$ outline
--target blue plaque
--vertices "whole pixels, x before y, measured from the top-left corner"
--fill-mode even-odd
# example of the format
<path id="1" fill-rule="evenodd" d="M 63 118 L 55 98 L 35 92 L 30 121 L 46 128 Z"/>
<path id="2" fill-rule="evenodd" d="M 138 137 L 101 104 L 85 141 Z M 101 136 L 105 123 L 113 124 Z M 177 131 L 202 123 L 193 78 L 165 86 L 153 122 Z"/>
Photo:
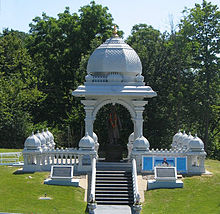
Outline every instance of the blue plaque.
<path id="1" fill-rule="evenodd" d="M 153 169 L 153 158 L 151 157 L 143 157 L 143 163 L 142 167 L 143 171 L 152 171 Z"/>
<path id="2" fill-rule="evenodd" d="M 177 171 L 182 173 L 186 173 L 187 169 L 186 157 L 178 157 L 177 160 Z"/>

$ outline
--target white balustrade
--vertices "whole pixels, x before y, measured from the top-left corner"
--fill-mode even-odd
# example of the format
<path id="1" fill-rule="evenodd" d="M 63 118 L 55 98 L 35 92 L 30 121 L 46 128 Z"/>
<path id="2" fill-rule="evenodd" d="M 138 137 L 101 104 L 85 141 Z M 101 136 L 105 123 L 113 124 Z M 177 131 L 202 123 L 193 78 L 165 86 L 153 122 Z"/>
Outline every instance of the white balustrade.
<path id="1" fill-rule="evenodd" d="M 134 204 L 139 204 L 140 202 L 140 195 L 138 189 L 138 184 L 137 175 L 136 160 L 134 159 L 132 159 L 132 172 L 133 186 L 134 202 Z"/>
<path id="2" fill-rule="evenodd" d="M 0 165 L 11 165 L 19 162 L 19 159 L 22 154 L 21 152 L 10 152 L 6 153 L 0 153 Z"/>

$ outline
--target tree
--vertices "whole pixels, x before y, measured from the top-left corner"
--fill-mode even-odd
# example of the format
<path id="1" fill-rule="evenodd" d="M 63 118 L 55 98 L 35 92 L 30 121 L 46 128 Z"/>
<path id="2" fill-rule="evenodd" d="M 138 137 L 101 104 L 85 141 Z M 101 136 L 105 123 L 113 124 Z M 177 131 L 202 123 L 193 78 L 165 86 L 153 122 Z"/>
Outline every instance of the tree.
<path id="1" fill-rule="evenodd" d="M 202 135 L 206 149 L 210 147 L 213 140 L 211 137 L 213 128 L 211 128 L 214 124 L 219 125 L 215 120 L 219 121 L 219 118 L 215 118 L 214 113 L 212 106 L 217 106 L 219 103 L 219 98 L 218 94 L 219 86 L 219 74 L 220 66 L 219 62 L 220 46 L 220 12 L 217 6 L 207 2 L 203 0 L 202 4 L 195 4 L 195 7 L 191 9 L 186 9 L 184 12 L 184 17 L 181 21 L 180 28 L 180 34 L 185 38 L 187 42 L 187 46 L 190 48 L 190 52 L 193 58 L 191 66 L 194 70 L 195 80 L 194 82 L 195 86 L 195 94 L 196 94 L 194 102 L 196 102 L 196 117 L 199 121 L 198 126 L 200 135 Z"/>
<path id="2" fill-rule="evenodd" d="M 34 74 L 34 65 L 31 60 L 30 56 L 28 54 L 27 49 L 23 46 L 24 42 L 20 38 L 20 33 L 15 31 L 11 31 L 5 30 L 0 38 L 0 139 L 1 147 L 14 148 L 19 148 L 23 147 L 24 141 L 26 137 L 30 134 L 30 130 L 33 125 L 32 116 L 40 104 L 40 103 L 44 97 L 43 93 L 40 92 L 37 87 L 37 80 Z"/>
<path id="3" fill-rule="evenodd" d="M 47 94 L 46 98 L 38 112 L 35 118 L 35 123 L 46 121 L 51 125 L 57 124 L 60 129 L 66 130 L 70 126 L 72 135 L 74 135 L 74 139 L 78 140 L 81 136 L 79 126 L 83 128 L 80 124 L 84 122 L 83 113 L 78 109 L 82 109 L 79 99 L 75 99 L 71 94 L 71 90 L 76 89 L 79 84 L 83 82 L 86 72 L 84 64 L 82 68 L 83 59 L 86 63 L 93 48 L 93 42 L 97 39 L 103 43 L 112 33 L 112 29 L 114 25 L 112 16 L 108 11 L 108 7 L 103 7 L 93 1 L 88 5 L 80 7 L 79 14 L 75 13 L 71 14 L 69 8 L 66 8 L 63 13 L 58 14 L 58 18 L 49 17 L 44 12 L 41 17 L 36 17 L 30 25 L 30 36 L 27 42 L 27 47 L 33 60 L 37 64 L 38 76 L 42 81 L 38 85 L 40 90 Z"/>
<path id="4" fill-rule="evenodd" d="M 149 104 L 146 106 L 144 114 L 144 134 L 149 140 L 152 147 L 157 148 L 165 147 L 169 146 L 171 137 L 174 131 L 174 124 L 170 115 L 172 115 L 172 101 L 168 98 L 172 92 L 173 88 L 173 77 L 171 74 L 169 64 L 170 51 L 167 45 L 167 39 L 168 39 L 166 34 L 162 34 L 157 30 L 152 27 L 145 24 L 140 24 L 134 26 L 132 30 L 132 35 L 128 37 L 127 41 L 135 50 L 139 56 L 141 60 L 143 69 L 142 70 L 142 74 L 145 78 L 145 82 L 153 88 L 158 93 L 157 97 L 149 100 Z"/>

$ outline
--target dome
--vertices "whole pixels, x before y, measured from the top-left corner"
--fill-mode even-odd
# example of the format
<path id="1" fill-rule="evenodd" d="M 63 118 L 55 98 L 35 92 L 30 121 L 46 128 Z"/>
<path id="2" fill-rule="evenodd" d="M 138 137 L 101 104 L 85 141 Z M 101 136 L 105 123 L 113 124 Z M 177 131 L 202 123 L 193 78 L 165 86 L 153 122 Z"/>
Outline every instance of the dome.
<path id="1" fill-rule="evenodd" d="M 44 136 L 43 136 L 39 131 L 38 129 L 36 136 L 40 141 L 41 143 L 41 147 L 45 149 L 47 149 L 46 140 Z"/>
<path id="2" fill-rule="evenodd" d="M 190 140 L 189 145 L 189 149 L 192 151 L 204 151 L 204 145 L 203 141 L 199 138 L 198 138 L 196 134 L 195 137 Z"/>
<path id="3" fill-rule="evenodd" d="M 54 146 L 51 144 L 50 138 L 47 133 L 47 131 L 46 133 L 43 129 L 42 132 L 43 133 L 41 133 L 45 139 L 46 141 L 46 145 L 48 149 L 50 149 Z"/>
<path id="4" fill-rule="evenodd" d="M 44 136 L 45 140 L 46 138 L 46 144 L 49 145 L 50 143 L 50 136 L 48 136 L 47 131 L 46 133 L 43 129 L 41 134 Z"/>
<path id="5" fill-rule="evenodd" d="M 98 143 L 98 138 L 95 132 L 93 132 L 93 139 L 95 143 Z"/>
<path id="6" fill-rule="evenodd" d="M 54 136 L 53 135 L 48 129 L 47 127 L 46 132 L 50 139 L 50 143 L 53 149 L 55 148 Z"/>
<path id="7" fill-rule="evenodd" d="M 179 148 L 183 146 L 183 140 L 189 136 L 185 133 L 185 130 L 182 135 L 181 134 L 177 140 L 177 147 L 179 147 Z"/>
<path id="8" fill-rule="evenodd" d="M 33 132 L 32 131 L 32 135 L 28 137 L 25 141 L 24 147 L 29 150 L 36 150 L 41 148 L 41 143 L 39 139 L 35 136 Z"/>
<path id="9" fill-rule="evenodd" d="M 177 145 L 179 138 L 183 135 L 179 129 L 178 133 L 176 133 L 173 137 L 172 143 L 172 147 L 174 147 L 174 149 Z"/>
<path id="10" fill-rule="evenodd" d="M 48 129 L 47 127 L 46 132 L 50 139 L 50 141 L 53 141 L 54 140 L 54 136 L 53 135 Z"/>
<path id="11" fill-rule="evenodd" d="M 185 148 L 188 148 L 189 147 L 189 143 L 193 138 L 193 137 L 190 132 L 189 135 L 185 138 L 184 138 L 182 142 L 182 146 Z"/>
<path id="12" fill-rule="evenodd" d="M 136 150 L 148 150 L 149 148 L 149 142 L 144 136 L 140 136 L 142 137 L 139 137 L 135 140 L 133 144 L 133 148 Z"/>
<path id="13" fill-rule="evenodd" d="M 123 81 L 127 82 L 131 81 L 135 81 L 137 75 L 142 73 L 142 65 L 139 57 L 135 51 L 129 45 L 125 43 L 123 39 L 122 39 L 117 36 L 108 39 L 93 52 L 89 59 L 87 67 L 87 73 L 96 76 L 106 76 L 109 74 L 113 74 L 107 78 L 115 80 L 118 76 L 121 81 L 121 77 L 123 77 Z M 114 75 L 119 75 L 115 77 Z"/>
<path id="14" fill-rule="evenodd" d="M 95 142 L 94 142 L 93 138 L 91 138 L 88 134 L 87 132 L 86 135 L 81 139 L 79 143 L 79 147 L 84 150 L 93 150 L 95 146 Z"/>
<path id="15" fill-rule="evenodd" d="M 129 143 L 133 143 L 134 141 L 134 132 L 131 134 L 130 135 L 128 139 Z"/>

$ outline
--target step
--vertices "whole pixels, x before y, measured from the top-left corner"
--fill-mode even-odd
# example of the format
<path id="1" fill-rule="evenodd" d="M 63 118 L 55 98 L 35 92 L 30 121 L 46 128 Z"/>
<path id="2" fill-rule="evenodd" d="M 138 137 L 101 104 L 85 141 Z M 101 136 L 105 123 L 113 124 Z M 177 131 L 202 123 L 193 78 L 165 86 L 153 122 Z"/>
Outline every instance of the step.
<path id="1" fill-rule="evenodd" d="M 96 184 L 104 183 L 102 184 L 107 183 L 111 184 L 118 183 L 122 183 L 120 184 L 125 183 L 130 184 L 131 182 L 132 181 L 124 180 L 120 180 L 116 179 L 118 180 L 96 180 Z"/>
<path id="2" fill-rule="evenodd" d="M 121 177 L 123 176 L 119 177 L 111 176 L 113 177 L 109 176 L 98 176 L 97 175 L 96 180 L 119 180 L 132 181 L 132 179 L 127 177 Z"/>
<path id="3" fill-rule="evenodd" d="M 100 186 L 105 187 L 128 187 L 126 188 L 131 187 L 132 187 L 132 184 L 124 183 L 116 183 L 112 184 L 106 183 L 96 183 L 96 187 L 102 187 Z"/>
<path id="4" fill-rule="evenodd" d="M 109 186 L 103 185 L 105 186 L 98 186 L 96 187 L 96 191 L 104 191 L 102 190 L 111 191 L 126 191 L 131 190 L 132 192 L 132 188 L 131 188 L 127 186 Z"/>
<path id="5" fill-rule="evenodd" d="M 132 201 L 133 199 L 129 197 L 120 197 L 122 198 L 114 197 L 102 197 L 100 196 L 99 198 L 99 196 L 95 198 L 97 202 L 98 201 L 101 201 L 99 200 L 104 201 Z"/>
<path id="6" fill-rule="evenodd" d="M 130 193 L 122 193 L 124 194 L 120 193 L 119 194 L 111 193 L 104 193 L 106 194 L 100 193 L 95 193 L 95 197 L 98 198 L 96 197 L 100 198 L 101 197 L 105 198 L 108 197 L 106 198 L 110 197 L 119 198 L 117 197 L 124 198 L 133 198 L 128 194 Z"/>
<path id="7" fill-rule="evenodd" d="M 124 174 L 122 175 L 126 174 L 130 174 L 132 173 L 122 170 L 118 171 L 112 170 L 98 170 L 97 169 L 96 174 L 104 173 L 102 174 L 108 174 L 106 173 L 113 174 Z"/>
<path id="8" fill-rule="evenodd" d="M 100 204 L 105 205 L 132 205 L 133 203 L 133 201 L 97 201 L 98 206 L 99 204 L 102 205 Z"/>
<path id="9" fill-rule="evenodd" d="M 102 177 L 100 176 L 107 177 L 105 176 L 114 177 L 131 177 L 131 175 L 126 174 L 122 173 L 118 174 L 120 173 L 108 173 L 102 172 L 104 173 L 96 173 L 96 177 Z"/>
<path id="10" fill-rule="evenodd" d="M 121 189 L 117 188 L 119 189 L 96 189 L 96 191 L 95 192 L 99 194 L 128 194 L 133 195 L 133 192 L 130 193 L 128 190 L 129 189 Z"/>

